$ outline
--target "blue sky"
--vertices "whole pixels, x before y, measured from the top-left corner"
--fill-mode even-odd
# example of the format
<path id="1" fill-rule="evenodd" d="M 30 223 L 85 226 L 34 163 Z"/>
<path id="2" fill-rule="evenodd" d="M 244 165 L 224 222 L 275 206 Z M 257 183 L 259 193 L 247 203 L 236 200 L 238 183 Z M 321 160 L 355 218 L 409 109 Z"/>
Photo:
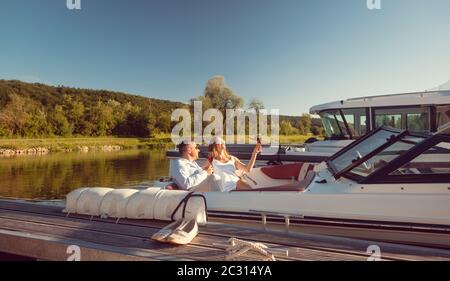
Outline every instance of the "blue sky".
<path id="1" fill-rule="evenodd" d="M 450 80 L 450 0 L 381 0 L 382 10 L 368 10 L 365 0 L 163 0 L 156 1 L 128 0 L 81 0 L 82 11 L 71 11 L 66 8 L 66 0 L 0 0 L 0 79 L 15 79 L 76 87 L 114 90 L 152 97 L 186 102 L 191 98 L 202 94 L 206 81 L 216 75 L 223 75 L 230 87 L 247 101 L 257 97 L 269 108 L 279 108 L 281 114 L 298 115 L 316 104 L 352 97 L 429 89 Z"/>

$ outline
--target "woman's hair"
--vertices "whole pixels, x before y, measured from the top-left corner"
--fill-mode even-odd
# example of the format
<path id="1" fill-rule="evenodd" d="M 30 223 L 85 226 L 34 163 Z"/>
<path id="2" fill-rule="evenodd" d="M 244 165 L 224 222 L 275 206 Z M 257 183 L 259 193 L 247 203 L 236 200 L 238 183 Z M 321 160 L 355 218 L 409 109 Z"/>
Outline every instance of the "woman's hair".
<path id="1" fill-rule="evenodd" d="M 217 145 L 213 144 L 209 147 L 211 147 L 211 152 L 210 150 L 211 155 L 213 158 L 217 158 L 219 157 L 221 153 L 218 148 L 218 147 L 222 145 Z M 222 152 L 225 157 L 225 158 L 230 159 L 230 156 L 226 148 L 227 147 L 223 147 L 223 148 Z"/>

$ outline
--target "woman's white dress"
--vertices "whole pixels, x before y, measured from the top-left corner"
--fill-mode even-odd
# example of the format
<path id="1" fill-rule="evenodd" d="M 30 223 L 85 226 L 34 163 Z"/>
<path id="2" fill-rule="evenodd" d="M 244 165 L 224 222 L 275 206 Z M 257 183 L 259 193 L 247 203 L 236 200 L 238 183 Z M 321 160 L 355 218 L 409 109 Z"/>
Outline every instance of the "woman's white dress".
<path id="1" fill-rule="evenodd" d="M 241 179 L 236 174 L 237 170 L 235 165 L 235 161 L 232 156 L 228 161 L 224 163 L 215 159 L 212 162 L 213 167 L 215 176 L 218 182 L 217 183 L 219 187 L 221 192 L 228 192 L 236 189 L 237 182 Z"/>

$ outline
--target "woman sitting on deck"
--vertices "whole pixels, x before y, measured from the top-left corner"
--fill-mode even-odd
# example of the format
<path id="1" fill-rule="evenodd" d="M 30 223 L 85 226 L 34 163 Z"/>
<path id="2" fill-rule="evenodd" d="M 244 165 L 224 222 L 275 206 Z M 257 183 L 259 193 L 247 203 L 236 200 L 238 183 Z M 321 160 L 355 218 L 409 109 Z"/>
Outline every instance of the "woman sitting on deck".
<path id="1" fill-rule="evenodd" d="M 255 164 L 257 155 L 262 151 L 260 142 L 255 147 L 250 160 L 247 165 L 243 164 L 238 158 L 229 154 L 226 148 L 225 141 L 219 137 L 215 137 L 211 143 L 210 148 L 210 156 L 208 160 L 212 164 L 217 187 L 221 192 L 240 191 L 300 191 L 300 192 L 305 190 L 313 178 L 313 165 L 301 163 L 284 165 L 280 166 L 282 171 L 280 169 L 273 166 L 262 168 L 263 173 L 269 170 L 267 176 L 282 179 L 290 179 L 294 177 L 299 180 L 294 180 L 289 184 L 273 186 L 264 186 L 258 187 L 249 185 L 243 178 L 251 172 Z M 258 184 L 254 180 L 247 176 L 256 186 Z M 287 178 L 285 174 L 290 174 Z"/>
<path id="2" fill-rule="evenodd" d="M 213 167 L 216 178 L 220 178 L 218 183 L 219 187 L 222 192 L 228 192 L 234 190 L 248 190 L 253 189 L 237 174 L 242 174 L 242 175 L 250 173 L 254 166 L 257 156 L 261 151 L 261 144 L 258 143 L 254 148 L 251 159 L 247 165 L 243 164 L 239 159 L 229 154 L 226 148 L 225 141 L 219 137 L 215 137 L 212 142 L 210 147 L 211 149 L 211 154 L 209 159 Z"/>

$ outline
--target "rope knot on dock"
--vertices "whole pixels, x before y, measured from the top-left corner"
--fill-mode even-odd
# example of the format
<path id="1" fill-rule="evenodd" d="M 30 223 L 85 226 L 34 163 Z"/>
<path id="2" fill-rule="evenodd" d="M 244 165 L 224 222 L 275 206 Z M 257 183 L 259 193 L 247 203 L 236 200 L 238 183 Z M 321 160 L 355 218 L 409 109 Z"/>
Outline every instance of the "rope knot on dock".
<path id="1" fill-rule="evenodd" d="M 228 241 L 231 245 L 225 249 L 229 254 L 224 258 L 228 261 L 248 260 L 249 259 L 253 260 L 272 261 L 276 261 L 274 255 L 268 251 L 268 247 L 262 243 L 246 241 L 235 238 L 230 238 Z"/>

